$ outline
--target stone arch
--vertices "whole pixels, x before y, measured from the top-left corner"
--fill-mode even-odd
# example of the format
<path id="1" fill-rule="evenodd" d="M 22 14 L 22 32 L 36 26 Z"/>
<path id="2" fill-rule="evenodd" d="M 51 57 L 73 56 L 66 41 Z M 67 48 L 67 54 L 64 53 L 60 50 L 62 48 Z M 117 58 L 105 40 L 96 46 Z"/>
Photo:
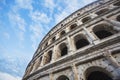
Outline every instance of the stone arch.
<path id="1" fill-rule="evenodd" d="M 95 13 L 98 15 L 100 15 L 110 10 L 107 8 L 105 8 Z"/>
<path id="2" fill-rule="evenodd" d="M 83 34 L 79 34 L 74 37 L 74 42 L 77 50 L 78 49 L 79 49 L 85 46 L 89 45 L 89 42 Z"/>
<path id="3" fill-rule="evenodd" d="M 53 43 L 56 39 L 55 35 L 51 40 L 52 40 Z"/>
<path id="4" fill-rule="evenodd" d="M 53 53 L 51 49 L 49 52 L 48 51 L 45 57 L 45 64 L 47 64 L 51 62 L 52 58 L 52 53 Z"/>
<path id="5" fill-rule="evenodd" d="M 112 5 L 116 6 L 120 6 L 120 1 L 114 4 Z"/>
<path id="6" fill-rule="evenodd" d="M 116 20 L 120 22 L 120 16 L 119 14 L 116 18 Z"/>
<path id="7" fill-rule="evenodd" d="M 60 76 L 55 80 L 69 80 L 69 79 L 66 75 L 62 75 Z"/>
<path id="8" fill-rule="evenodd" d="M 114 77 L 106 70 L 100 67 L 96 66 L 91 66 L 93 67 L 89 67 L 85 72 L 85 80 L 114 80 L 112 78 Z"/>
<path id="9" fill-rule="evenodd" d="M 84 23 L 92 19 L 91 18 L 90 16 L 83 18 L 82 21 Z"/>
<path id="10" fill-rule="evenodd" d="M 103 23 L 104 24 L 95 25 L 97 26 L 93 27 L 93 31 L 96 36 L 100 39 L 103 39 L 112 35 L 118 32 L 119 31 L 117 31 L 112 28 L 114 27 L 107 24 Z"/>
<path id="11" fill-rule="evenodd" d="M 62 56 L 64 56 L 68 54 L 68 48 L 66 44 L 67 43 L 63 43 L 59 45 L 59 49 L 61 57 Z"/>
<path id="12" fill-rule="evenodd" d="M 67 33 L 63 30 L 63 31 L 60 32 L 60 37 L 61 37 Z"/>
<path id="13" fill-rule="evenodd" d="M 70 30 L 72 30 L 76 28 L 77 26 L 77 24 L 75 23 L 70 26 Z"/>

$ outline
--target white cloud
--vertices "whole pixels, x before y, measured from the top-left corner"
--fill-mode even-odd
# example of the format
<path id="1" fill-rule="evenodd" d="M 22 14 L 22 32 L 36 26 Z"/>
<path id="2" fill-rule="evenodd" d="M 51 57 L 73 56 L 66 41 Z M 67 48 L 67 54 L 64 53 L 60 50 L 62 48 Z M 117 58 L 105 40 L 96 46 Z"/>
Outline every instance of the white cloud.
<path id="1" fill-rule="evenodd" d="M 92 2 L 96 1 L 97 0 L 83 0 L 83 4 L 85 4 L 85 5 Z"/>
<path id="2" fill-rule="evenodd" d="M 44 5 L 46 5 L 44 6 L 50 9 L 51 10 L 52 10 L 56 7 L 55 6 L 54 0 L 45 0 L 44 4 L 45 3 Z"/>
<path id="3" fill-rule="evenodd" d="M 16 2 L 16 8 L 19 8 L 31 10 L 33 9 L 32 4 L 32 0 L 15 0 Z"/>
<path id="4" fill-rule="evenodd" d="M 34 24 L 36 25 L 32 25 L 31 24 L 30 29 L 32 33 L 31 38 L 32 43 L 33 42 L 32 46 L 34 50 L 36 49 L 39 41 L 37 40 L 41 39 L 41 35 L 42 37 L 41 32 L 42 34 L 41 30 L 40 25 Z"/>
<path id="5" fill-rule="evenodd" d="M 16 33 L 20 39 L 20 40 L 24 40 L 24 33 L 26 30 L 26 26 L 25 28 L 26 24 L 25 20 L 21 17 L 20 16 L 20 15 L 16 13 L 11 12 L 8 14 L 9 20 L 11 23 L 14 29 L 17 33 Z"/>
<path id="6" fill-rule="evenodd" d="M 47 14 L 37 11 L 33 11 L 35 12 L 31 12 L 30 16 L 32 20 L 36 23 L 42 23 L 46 24 L 50 22 L 50 19 L 47 15 Z"/>
<path id="7" fill-rule="evenodd" d="M 58 23 L 59 22 L 69 15 L 76 10 L 80 8 L 80 4 L 78 0 L 74 0 L 71 2 L 70 0 L 66 0 L 62 2 L 65 6 L 66 7 L 64 7 L 61 9 L 60 9 L 61 11 L 54 16 L 55 18 L 55 22 Z M 60 3 L 61 3 L 60 1 L 57 5 L 58 8 L 62 8 L 61 7 Z"/>
<path id="8" fill-rule="evenodd" d="M 13 76 L 9 74 L 4 72 L 0 72 L 0 80 L 21 80 L 21 77 L 15 76 Z"/>
<path id="9" fill-rule="evenodd" d="M 45 34 L 47 30 L 48 32 L 48 27 L 50 28 L 50 26 L 45 26 L 46 25 L 48 25 L 51 19 L 47 16 L 47 14 L 37 11 L 33 11 L 35 12 L 31 12 L 30 15 L 29 15 L 32 20 L 32 24 L 30 25 L 30 29 L 32 33 L 31 35 L 31 39 L 33 43 L 32 45 L 33 49 L 36 49 L 38 44 L 40 43 L 37 43 L 41 40 L 39 39 L 42 39 L 44 35 L 44 32 Z"/>

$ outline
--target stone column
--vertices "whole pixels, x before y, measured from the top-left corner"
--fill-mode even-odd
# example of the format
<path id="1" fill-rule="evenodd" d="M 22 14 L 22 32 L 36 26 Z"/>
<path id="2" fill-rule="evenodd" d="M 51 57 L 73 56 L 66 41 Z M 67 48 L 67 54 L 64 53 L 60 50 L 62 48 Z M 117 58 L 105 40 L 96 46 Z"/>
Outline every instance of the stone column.
<path id="1" fill-rule="evenodd" d="M 77 50 L 76 49 L 76 47 L 75 46 L 74 41 L 71 37 L 67 36 L 68 43 L 69 47 L 69 52 Z"/>
<path id="2" fill-rule="evenodd" d="M 49 74 L 50 80 L 53 80 L 53 74 L 51 73 Z"/>
<path id="3" fill-rule="evenodd" d="M 35 66 L 35 70 L 39 68 L 38 67 L 40 66 L 40 59 L 39 57 L 36 61 Z"/>
<path id="4" fill-rule="evenodd" d="M 115 71 L 118 72 L 118 76 L 116 75 L 119 80 L 120 78 L 120 65 L 119 64 L 112 55 L 111 52 L 106 49 L 104 53 L 103 51 L 103 56 L 115 67 Z"/>
<path id="5" fill-rule="evenodd" d="M 90 39 L 92 44 L 94 40 L 95 41 L 96 40 L 94 36 L 84 27 L 83 28 L 84 32 L 85 30 L 86 36 L 87 34 Z"/>
<path id="6" fill-rule="evenodd" d="M 70 26 L 68 27 L 66 27 L 66 33 L 70 31 Z"/>
<path id="7" fill-rule="evenodd" d="M 57 45 L 54 45 L 53 53 L 52 60 L 53 62 L 58 58 L 61 56 L 60 53 L 60 52 Z"/>
<path id="8" fill-rule="evenodd" d="M 113 25 L 115 27 L 112 27 L 116 30 L 119 30 L 120 32 L 120 22 L 115 20 L 110 20 L 105 17 L 101 18 L 103 19 L 107 22 Z"/>
<path id="9" fill-rule="evenodd" d="M 45 64 L 46 58 L 46 53 L 47 55 L 46 51 L 43 55 L 43 57 L 41 63 L 41 67 Z"/>
<path id="10" fill-rule="evenodd" d="M 35 63 L 34 62 L 32 66 L 31 70 L 32 68 L 31 73 L 33 73 L 35 69 Z"/>
<path id="11" fill-rule="evenodd" d="M 74 74 L 74 80 L 79 80 L 78 75 L 77 69 L 74 63 L 72 66 L 72 70 Z"/>
<path id="12" fill-rule="evenodd" d="M 98 16 L 98 15 L 94 13 L 90 13 L 91 18 L 94 18 Z"/>

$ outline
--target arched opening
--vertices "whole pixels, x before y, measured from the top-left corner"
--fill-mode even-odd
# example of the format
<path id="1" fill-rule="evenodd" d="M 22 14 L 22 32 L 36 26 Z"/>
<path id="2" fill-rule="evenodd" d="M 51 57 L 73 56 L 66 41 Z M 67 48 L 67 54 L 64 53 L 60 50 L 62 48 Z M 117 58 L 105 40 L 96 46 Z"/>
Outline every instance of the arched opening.
<path id="1" fill-rule="evenodd" d="M 69 80 L 69 78 L 67 76 L 63 75 L 59 76 L 56 80 Z"/>
<path id="2" fill-rule="evenodd" d="M 50 63 L 50 62 L 52 59 L 52 51 L 49 51 L 45 57 L 46 59 L 45 60 L 45 64 Z"/>
<path id="3" fill-rule="evenodd" d="M 76 28 L 77 26 L 77 24 L 73 24 L 70 26 L 70 30 L 72 30 Z"/>
<path id="4" fill-rule="evenodd" d="M 67 32 L 63 31 L 60 33 L 60 37 L 62 37 L 64 34 L 65 36 L 65 33 Z"/>
<path id="5" fill-rule="evenodd" d="M 59 46 L 60 50 L 61 56 L 67 55 L 68 53 L 68 49 L 65 43 L 63 43 Z"/>
<path id="6" fill-rule="evenodd" d="M 111 74 L 106 70 L 103 68 L 95 66 L 91 67 L 89 67 L 85 72 L 85 74 L 86 80 L 113 80 L 112 77 L 113 77 L 112 74 Z"/>
<path id="7" fill-rule="evenodd" d="M 95 13 L 98 15 L 100 15 L 110 10 L 106 8 L 101 10 Z"/>
<path id="8" fill-rule="evenodd" d="M 116 20 L 120 22 L 120 15 L 118 15 L 116 19 Z"/>
<path id="9" fill-rule="evenodd" d="M 112 5 L 116 6 L 120 6 L 120 1 L 114 4 Z"/>
<path id="10" fill-rule="evenodd" d="M 82 19 L 83 24 L 84 23 L 90 20 L 92 18 L 90 17 L 86 17 Z"/>
<path id="11" fill-rule="evenodd" d="M 52 39 L 52 42 L 54 42 L 56 38 L 54 36 Z"/>
<path id="12" fill-rule="evenodd" d="M 103 72 L 99 71 L 94 71 L 92 72 L 88 75 L 87 80 L 113 80 L 113 79 Z"/>
<path id="13" fill-rule="evenodd" d="M 95 34 L 99 39 L 103 39 L 112 35 L 118 32 L 119 31 L 114 30 L 112 26 L 105 24 L 101 24 L 96 26 L 93 28 L 93 31 Z"/>
<path id="14" fill-rule="evenodd" d="M 74 37 L 74 38 L 76 49 L 79 49 L 85 46 L 89 45 L 89 44 L 88 40 L 83 36 L 85 35 L 78 35 Z"/>

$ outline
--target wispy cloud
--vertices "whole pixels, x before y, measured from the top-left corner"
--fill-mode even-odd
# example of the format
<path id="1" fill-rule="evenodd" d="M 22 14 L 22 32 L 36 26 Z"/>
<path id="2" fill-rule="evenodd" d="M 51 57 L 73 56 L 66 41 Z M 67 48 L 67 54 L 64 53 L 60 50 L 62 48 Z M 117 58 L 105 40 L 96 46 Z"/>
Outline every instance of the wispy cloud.
<path id="1" fill-rule="evenodd" d="M 16 13 L 11 12 L 9 13 L 8 14 L 9 20 L 11 23 L 13 27 L 13 28 L 18 36 L 19 39 L 20 37 L 20 40 L 24 40 L 24 32 L 26 31 L 25 26 L 26 28 L 26 23 L 24 19 L 21 17 L 20 16 L 20 15 Z"/>
<path id="2" fill-rule="evenodd" d="M 33 11 L 35 12 L 31 12 L 30 16 L 33 22 L 37 23 L 41 23 L 48 24 L 50 22 L 50 18 L 47 16 L 48 15 L 39 11 Z"/>
<path id="3" fill-rule="evenodd" d="M 32 1 L 33 0 L 15 0 L 16 6 L 15 4 L 14 9 L 18 9 L 16 10 L 20 9 L 24 9 L 33 10 Z"/>
<path id="4" fill-rule="evenodd" d="M 0 72 L 0 80 L 21 80 L 22 78 L 17 76 L 13 76 L 10 74 L 2 72 Z"/>
<path id="5" fill-rule="evenodd" d="M 54 9 L 56 5 L 54 1 L 55 0 L 45 0 L 44 4 L 45 3 L 44 5 L 46 5 L 44 6 L 50 9 L 51 11 L 51 13 Z"/>

